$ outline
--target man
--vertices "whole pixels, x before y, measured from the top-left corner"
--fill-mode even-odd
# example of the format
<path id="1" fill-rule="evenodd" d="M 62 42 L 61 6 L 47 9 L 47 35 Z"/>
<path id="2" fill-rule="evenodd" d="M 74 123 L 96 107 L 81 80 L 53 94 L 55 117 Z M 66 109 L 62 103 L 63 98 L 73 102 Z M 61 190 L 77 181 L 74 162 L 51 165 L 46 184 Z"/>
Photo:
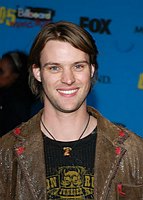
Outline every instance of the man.
<path id="1" fill-rule="evenodd" d="M 10 199 L 23 200 L 70 199 L 82 200 L 83 199 L 106 200 L 119 200 L 123 199 L 130 200 L 143 200 L 143 140 L 138 136 L 131 132 L 113 124 L 106 119 L 93 108 L 86 106 L 86 98 L 91 88 L 97 73 L 97 50 L 95 42 L 89 33 L 78 26 L 68 22 L 59 22 L 57 23 L 49 23 L 40 31 L 33 44 L 29 57 L 30 85 L 33 93 L 40 96 L 44 103 L 44 108 L 36 115 L 31 119 L 6 135 L 2 138 L 1 165 L 1 199 L 12 200 Z"/>

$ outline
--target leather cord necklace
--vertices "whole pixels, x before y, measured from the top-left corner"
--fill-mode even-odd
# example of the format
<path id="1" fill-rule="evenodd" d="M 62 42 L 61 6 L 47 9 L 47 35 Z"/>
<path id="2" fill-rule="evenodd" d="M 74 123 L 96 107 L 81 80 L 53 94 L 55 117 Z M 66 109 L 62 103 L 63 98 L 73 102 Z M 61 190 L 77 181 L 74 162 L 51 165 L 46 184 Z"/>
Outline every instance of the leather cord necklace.
<path id="1" fill-rule="evenodd" d="M 71 154 L 72 148 L 70 147 L 63 147 L 64 155 L 65 156 L 70 156 Z M 88 120 L 84 129 L 77 141 L 79 141 L 82 137 L 87 129 L 88 126 L 90 121 L 90 116 L 89 114 Z M 41 117 L 41 121 L 40 119 L 42 125 L 47 132 L 52 138 L 53 140 L 58 141 L 56 139 L 46 127 Z"/>

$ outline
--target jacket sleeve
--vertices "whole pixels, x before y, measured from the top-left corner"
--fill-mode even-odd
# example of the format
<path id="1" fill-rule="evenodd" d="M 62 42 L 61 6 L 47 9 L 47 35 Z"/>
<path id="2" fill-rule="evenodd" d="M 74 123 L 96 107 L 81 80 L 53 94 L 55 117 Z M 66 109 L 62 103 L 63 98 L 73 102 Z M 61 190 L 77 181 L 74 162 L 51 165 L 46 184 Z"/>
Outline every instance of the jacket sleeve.
<path id="1" fill-rule="evenodd" d="M 2 138 L 0 138 L 0 198 L 1 200 L 5 200 L 5 193 L 4 186 L 4 182 L 3 178 L 4 178 L 2 174 L 3 169 L 1 168 L 3 168 L 2 163 Z"/>
<path id="2" fill-rule="evenodd" d="M 12 162 L 14 158 L 13 159 L 12 147 L 14 143 L 13 137 L 11 137 L 11 134 L 5 134 L 0 140 L 0 198 L 1 200 L 5 200 L 12 199 L 11 196 L 11 191 L 10 193 L 12 186 L 11 188 L 12 184 L 12 163 L 14 162 Z"/>

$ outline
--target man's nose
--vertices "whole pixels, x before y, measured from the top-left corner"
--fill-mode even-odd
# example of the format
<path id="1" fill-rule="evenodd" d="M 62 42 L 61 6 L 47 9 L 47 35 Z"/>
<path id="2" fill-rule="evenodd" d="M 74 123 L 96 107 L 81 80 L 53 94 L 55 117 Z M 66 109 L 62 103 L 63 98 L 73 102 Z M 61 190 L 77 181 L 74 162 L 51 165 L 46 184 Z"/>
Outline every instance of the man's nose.
<path id="1" fill-rule="evenodd" d="M 61 79 L 62 83 L 64 83 L 70 85 L 75 82 L 75 77 L 73 72 L 72 69 L 67 69 L 63 70 L 63 71 Z"/>

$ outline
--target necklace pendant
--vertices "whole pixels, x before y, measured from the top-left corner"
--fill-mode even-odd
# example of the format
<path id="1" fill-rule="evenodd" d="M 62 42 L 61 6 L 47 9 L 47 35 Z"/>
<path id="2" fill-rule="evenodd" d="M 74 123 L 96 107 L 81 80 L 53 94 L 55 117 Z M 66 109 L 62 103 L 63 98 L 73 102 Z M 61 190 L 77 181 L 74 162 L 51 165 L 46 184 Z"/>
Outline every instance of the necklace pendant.
<path id="1" fill-rule="evenodd" d="M 72 149 L 71 147 L 63 147 L 64 152 L 64 156 L 70 156 Z"/>

